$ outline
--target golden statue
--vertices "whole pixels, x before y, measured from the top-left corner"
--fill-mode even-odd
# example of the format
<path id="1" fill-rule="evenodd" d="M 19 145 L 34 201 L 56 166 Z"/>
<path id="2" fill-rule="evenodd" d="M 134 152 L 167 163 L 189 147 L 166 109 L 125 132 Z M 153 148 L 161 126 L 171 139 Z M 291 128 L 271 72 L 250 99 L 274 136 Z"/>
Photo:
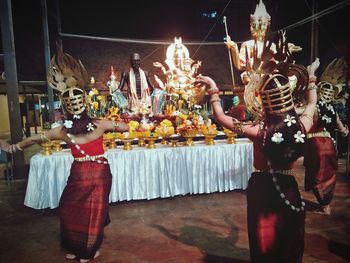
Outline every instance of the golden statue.
<path id="1" fill-rule="evenodd" d="M 174 43 L 169 46 L 166 53 L 166 58 L 165 62 L 167 66 L 167 69 L 161 62 L 154 62 L 153 65 L 161 69 L 163 74 L 166 76 L 166 84 L 164 85 L 168 94 L 177 94 L 179 98 L 183 98 L 191 105 L 197 104 L 201 103 L 205 93 L 205 86 L 195 86 L 194 84 L 198 69 L 201 65 L 201 61 L 196 61 L 192 60 L 189 56 L 189 52 L 186 46 L 182 44 L 182 40 L 181 37 L 178 38 L 174 37 Z"/>

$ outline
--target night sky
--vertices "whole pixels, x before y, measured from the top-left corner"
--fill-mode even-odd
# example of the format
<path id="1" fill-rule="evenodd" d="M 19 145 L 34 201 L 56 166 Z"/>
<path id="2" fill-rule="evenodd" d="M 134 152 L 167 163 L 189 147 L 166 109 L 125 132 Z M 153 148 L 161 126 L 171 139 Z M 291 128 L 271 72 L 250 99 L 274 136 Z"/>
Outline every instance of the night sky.
<path id="1" fill-rule="evenodd" d="M 60 0 L 60 11 L 62 32 L 66 33 L 106 37 L 159 40 L 172 41 L 175 36 L 181 36 L 184 41 L 203 41 L 211 28 L 214 27 L 205 41 L 222 41 L 225 35 L 224 26 L 221 19 L 217 21 L 218 17 L 210 18 L 202 15 L 214 12 L 220 15 L 229 0 L 178 0 L 174 1 L 158 0 L 133 0 L 123 1 L 101 0 L 97 1 L 75 0 Z M 40 71 L 44 66 L 40 0 L 32 0 L 30 1 L 13 1 L 13 21 L 14 25 L 16 53 L 20 79 L 28 75 L 23 73 L 29 64 L 32 72 Z M 319 19 L 319 52 L 323 59 L 329 61 L 333 58 L 345 55 L 349 56 L 350 23 L 348 17 L 350 13 L 350 4 L 347 7 Z M 311 12 L 310 8 L 311 0 L 296 0 L 292 1 L 272 0 L 265 0 L 264 2 L 272 19 L 272 31 L 277 30 L 310 16 Z M 250 38 L 249 23 L 249 15 L 254 12 L 258 0 L 233 0 L 223 14 L 227 17 L 229 33 L 232 39 L 239 42 Z M 294 58 L 300 63 L 308 64 L 310 55 L 310 34 L 311 22 L 297 28 L 287 31 L 288 40 L 303 47 L 303 51 Z M 57 39 L 57 17 L 54 1 L 48 1 L 51 50 L 54 51 L 54 44 Z M 342 1 L 318 0 L 319 11 Z M 212 27 L 216 21 L 216 26 Z"/>

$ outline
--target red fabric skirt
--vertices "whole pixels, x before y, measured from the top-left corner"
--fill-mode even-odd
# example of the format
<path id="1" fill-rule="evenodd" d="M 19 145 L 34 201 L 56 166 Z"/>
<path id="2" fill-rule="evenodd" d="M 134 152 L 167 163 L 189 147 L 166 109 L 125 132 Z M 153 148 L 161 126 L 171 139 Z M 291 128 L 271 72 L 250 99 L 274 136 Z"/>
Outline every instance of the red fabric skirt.
<path id="1" fill-rule="evenodd" d="M 61 224 L 61 243 L 62 247 L 71 253 L 75 254 L 78 258 L 89 259 L 93 258 L 96 252 L 99 248 L 103 240 L 104 228 L 109 222 L 108 207 L 109 209 L 109 195 L 111 187 L 112 178 L 109 165 L 104 164 L 100 164 L 96 162 L 78 162 L 74 161 L 72 165 L 70 175 L 68 179 L 67 185 L 64 190 L 61 197 L 59 207 L 59 212 Z"/>
<path id="2" fill-rule="evenodd" d="M 308 191 L 314 188 L 320 189 L 333 188 L 336 182 L 337 164 L 337 159 L 334 144 L 331 138 L 321 137 L 315 137 L 307 140 L 305 146 L 304 164 L 305 168 L 305 190 Z"/>
<path id="3" fill-rule="evenodd" d="M 247 203 L 248 231 L 250 250 L 251 262 L 266 262 L 271 263 L 302 262 L 304 247 L 305 210 L 300 212 L 293 211 L 289 206 L 287 206 L 276 189 L 272 179 L 272 175 L 267 172 L 254 172 L 249 180 L 247 191 Z M 296 207 L 301 207 L 301 201 L 297 183 L 294 177 L 290 175 L 275 174 L 278 184 L 289 202 Z"/>

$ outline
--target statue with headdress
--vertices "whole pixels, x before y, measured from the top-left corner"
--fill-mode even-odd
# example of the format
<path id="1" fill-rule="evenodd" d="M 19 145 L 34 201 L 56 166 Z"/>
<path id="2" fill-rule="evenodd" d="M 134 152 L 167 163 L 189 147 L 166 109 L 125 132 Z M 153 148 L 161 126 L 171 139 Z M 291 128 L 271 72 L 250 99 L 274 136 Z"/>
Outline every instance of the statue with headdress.
<path id="1" fill-rule="evenodd" d="M 253 59 L 255 63 L 258 63 L 265 48 L 265 55 L 267 51 L 272 56 L 276 51 L 275 44 L 273 43 L 270 44 L 264 40 L 269 39 L 271 18 L 265 7 L 264 3 L 260 0 L 259 4 L 257 4 L 254 14 L 250 14 L 250 29 L 252 40 L 244 41 L 239 50 L 236 43 L 232 41 L 229 35 L 226 36 L 226 45 L 230 52 L 231 56 L 232 63 L 235 69 L 239 71 L 244 71 L 241 75 L 242 82 L 246 85 L 250 80 L 250 79 L 247 73 L 247 63 L 253 64 Z M 290 52 L 296 52 L 301 50 L 301 47 L 295 45 L 290 42 L 288 45 Z M 265 45 L 269 45 L 269 49 L 267 50 Z"/>
<path id="2" fill-rule="evenodd" d="M 166 54 L 166 58 L 165 62 L 167 66 L 167 69 L 163 64 L 159 62 L 154 62 L 153 65 L 161 69 L 163 74 L 166 78 L 164 86 L 167 92 L 170 96 L 179 98 L 181 100 L 185 100 L 189 106 L 197 104 L 200 104 L 203 99 L 205 92 L 205 90 L 203 86 L 194 85 L 196 75 L 197 75 L 198 69 L 201 65 L 201 61 L 195 61 L 190 58 L 188 49 L 182 42 L 181 37 L 177 38 L 175 36 L 174 41 L 168 48 Z"/>

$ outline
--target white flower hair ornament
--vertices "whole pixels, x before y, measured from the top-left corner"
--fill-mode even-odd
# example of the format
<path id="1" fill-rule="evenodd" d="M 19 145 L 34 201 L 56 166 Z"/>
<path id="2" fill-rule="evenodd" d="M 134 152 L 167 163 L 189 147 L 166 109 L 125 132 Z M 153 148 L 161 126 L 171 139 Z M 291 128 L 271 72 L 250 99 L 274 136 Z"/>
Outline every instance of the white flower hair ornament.
<path id="1" fill-rule="evenodd" d="M 87 127 L 87 131 L 93 131 L 95 129 L 93 124 L 90 122 L 85 126 Z"/>
<path id="2" fill-rule="evenodd" d="M 326 116 L 328 115 L 324 115 L 321 117 L 323 118 L 321 119 L 326 121 L 326 123 L 331 123 L 332 121 L 331 117 Z"/>
<path id="3" fill-rule="evenodd" d="M 72 128 L 73 124 L 73 121 L 69 120 L 65 120 L 63 125 L 68 129 Z"/>
<path id="4" fill-rule="evenodd" d="M 275 132 L 271 138 L 271 141 L 277 144 L 279 144 L 284 141 L 283 134 L 279 132 L 276 133 Z"/>
<path id="5" fill-rule="evenodd" d="M 284 118 L 284 121 L 289 128 L 291 125 L 296 123 L 295 117 L 293 116 L 287 115 L 285 120 Z"/>
<path id="6" fill-rule="evenodd" d="M 82 117 L 79 115 L 74 114 L 73 117 L 73 119 L 80 119 Z"/>
<path id="7" fill-rule="evenodd" d="M 295 142 L 298 143 L 303 143 L 305 142 L 304 137 L 305 139 L 305 134 L 304 134 L 300 131 L 298 131 L 295 135 L 294 133 Z"/>

